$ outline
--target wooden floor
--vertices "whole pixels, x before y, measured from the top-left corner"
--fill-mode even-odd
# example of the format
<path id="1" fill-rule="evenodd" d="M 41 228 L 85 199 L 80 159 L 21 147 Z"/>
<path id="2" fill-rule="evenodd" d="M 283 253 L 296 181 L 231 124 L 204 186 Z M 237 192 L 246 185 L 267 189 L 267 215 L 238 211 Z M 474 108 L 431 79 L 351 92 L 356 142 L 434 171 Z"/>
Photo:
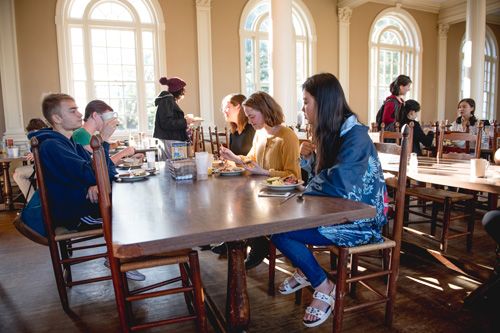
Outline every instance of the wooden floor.
<path id="1" fill-rule="evenodd" d="M 60 305 L 51 267 L 48 248 L 34 243 L 23 237 L 13 227 L 11 223 L 16 213 L 3 213 L 0 218 L 0 332 L 115 332 L 119 330 L 112 285 L 110 281 L 74 287 L 69 291 L 71 308 L 75 311 L 73 316 L 66 315 Z M 446 268 L 428 255 L 412 251 L 414 247 L 406 247 L 403 251 L 394 324 L 392 331 L 383 325 L 383 305 L 361 314 L 347 314 L 344 320 L 343 332 L 500 332 L 500 305 L 479 306 L 469 309 L 463 307 L 463 298 L 477 287 L 478 283 L 469 277 Z M 247 280 L 251 305 L 251 317 L 250 332 L 306 332 L 301 322 L 304 311 L 311 298 L 311 293 L 306 291 L 301 305 L 294 305 L 294 295 L 269 297 L 266 293 L 267 279 L 267 265 L 263 264 L 248 272 Z M 224 308 L 226 287 L 226 260 L 204 250 L 200 255 L 203 280 L 207 290 L 219 307 Z M 493 267 L 495 246 L 477 221 L 473 252 L 468 255 L 465 251 L 465 238 L 451 241 L 449 253 L 485 266 Z M 172 300 L 157 299 L 134 306 L 139 318 L 158 318 L 165 315 L 186 311 L 184 300 L 182 296 Z M 74 276 L 81 274 L 106 274 L 110 272 L 102 265 L 103 259 L 77 268 Z M 180 332 L 195 332 L 194 324 L 184 323 L 158 331 Z M 151 282 L 168 272 L 164 269 L 143 270 Z M 307 329 L 308 332 L 331 332 L 331 318 L 317 329 Z M 277 283 L 286 277 L 285 273 L 277 271 Z M 431 243 L 417 241 L 419 245 L 436 247 Z M 410 240 L 411 235 L 405 233 L 405 239 Z M 363 298 L 365 293 L 359 292 L 358 297 Z"/>

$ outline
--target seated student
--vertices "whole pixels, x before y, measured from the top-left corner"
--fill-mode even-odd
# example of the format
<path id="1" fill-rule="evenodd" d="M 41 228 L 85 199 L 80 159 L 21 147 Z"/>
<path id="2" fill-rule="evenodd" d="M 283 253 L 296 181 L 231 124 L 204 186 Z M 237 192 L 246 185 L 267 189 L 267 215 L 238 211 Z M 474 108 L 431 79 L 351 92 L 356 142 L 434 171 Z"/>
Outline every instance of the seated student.
<path id="1" fill-rule="evenodd" d="M 420 144 L 421 144 L 428 148 L 432 146 L 433 141 L 434 137 L 434 131 L 429 131 L 426 135 L 421 127 L 420 123 L 416 120 L 417 114 L 420 110 L 420 104 L 416 101 L 411 99 L 406 101 L 402 109 L 402 118 L 400 124 L 401 128 L 405 124 L 414 123 L 413 132 L 413 147 L 412 151 L 418 155 L 421 155 L 421 151 Z"/>
<path id="2" fill-rule="evenodd" d="M 103 223 L 99 213 L 98 200 L 98 191 L 90 153 L 81 145 L 74 142 L 72 138 L 73 131 L 82 126 L 82 116 L 73 98 L 66 94 L 48 94 L 42 101 L 43 115 L 52 127 L 33 132 L 28 135 L 29 138 L 36 137 L 39 143 L 40 160 L 43 168 L 48 195 L 49 202 L 57 207 L 52 207 L 51 212 L 53 222 L 56 226 L 61 226 L 71 230 L 81 231 L 100 227 Z M 115 131 L 117 123 L 109 122 L 102 127 L 100 134 L 103 140 L 103 147 L 106 153 L 110 179 L 113 180 L 116 173 L 114 165 L 108 155 L 109 149 L 108 140 Z M 130 279 L 141 281 L 146 277 L 135 270 L 126 276 Z M 105 262 L 105 266 L 109 267 L 109 263 Z"/>
<path id="3" fill-rule="evenodd" d="M 220 147 L 221 157 L 235 162 L 242 165 L 253 174 L 262 175 L 273 177 L 285 177 L 293 174 L 297 179 L 301 179 L 301 173 L 299 163 L 299 140 L 293 130 L 283 125 L 284 119 L 284 115 L 280 105 L 268 94 L 264 92 L 256 92 L 243 102 L 244 113 L 248 118 L 249 123 L 254 127 L 256 131 L 253 140 L 252 146 L 247 156 L 251 158 L 251 163 L 243 163 L 242 157 L 234 154 L 230 149 L 224 147 Z M 246 269 L 250 269 L 260 264 L 268 253 L 268 240 L 264 237 L 259 237 L 247 241 L 251 249 L 245 261 Z"/>
<path id="4" fill-rule="evenodd" d="M 303 98 L 306 117 L 313 129 L 313 141 L 315 151 L 301 149 L 301 165 L 311 174 L 304 194 L 346 198 L 366 203 L 375 206 L 377 213 L 374 218 L 359 220 L 337 225 L 327 225 L 319 227 L 276 234 L 271 237 L 272 243 L 297 267 L 297 271 L 280 285 L 279 291 L 283 294 L 289 294 L 297 290 L 310 285 L 315 289 L 315 295 L 303 318 L 304 325 L 308 327 L 318 326 L 328 318 L 334 307 L 335 285 L 328 278 L 307 245 L 324 245 L 354 246 L 382 242 L 381 230 L 383 225 L 387 223 L 386 212 L 387 193 L 381 165 L 376 150 L 368 134 L 368 128 L 360 123 L 348 105 L 340 83 L 333 74 L 323 73 L 308 78 L 303 85 Z"/>
<path id="5" fill-rule="evenodd" d="M 31 183 L 34 176 L 34 169 L 33 165 L 25 165 L 15 169 L 13 176 L 14 180 L 19 187 L 27 203 L 30 200 L 34 192 L 34 189 L 30 189 Z M 26 128 L 27 134 L 37 130 L 48 127 L 47 125 L 42 119 L 38 118 L 32 118 L 29 122 Z M 33 157 L 32 153 L 28 153 L 25 157 L 28 162 L 33 161 Z"/>
<path id="6" fill-rule="evenodd" d="M 93 100 L 86 105 L 83 126 L 74 131 L 72 135 L 73 141 L 80 144 L 85 147 L 88 151 L 92 152 L 90 145 L 90 140 L 92 135 L 97 132 L 101 132 L 104 126 L 107 125 L 113 127 L 118 127 L 119 122 L 117 117 L 113 115 L 108 119 L 103 115 L 112 113 L 113 109 L 103 101 L 99 100 Z M 144 158 L 143 154 L 135 154 L 135 149 L 132 147 L 128 147 L 111 156 L 111 159 L 116 166 L 123 158 L 131 156 L 140 159 Z"/>

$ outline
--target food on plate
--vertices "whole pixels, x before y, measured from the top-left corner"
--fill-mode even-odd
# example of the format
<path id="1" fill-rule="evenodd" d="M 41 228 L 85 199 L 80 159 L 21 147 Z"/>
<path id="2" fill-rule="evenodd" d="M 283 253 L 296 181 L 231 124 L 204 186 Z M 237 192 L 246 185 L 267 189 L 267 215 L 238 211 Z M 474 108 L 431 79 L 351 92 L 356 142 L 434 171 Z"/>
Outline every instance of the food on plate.
<path id="1" fill-rule="evenodd" d="M 271 177 L 265 180 L 268 185 L 293 185 L 298 184 L 298 179 L 293 175 L 288 175 L 290 176 L 282 177 Z"/>
<path id="2" fill-rule="evenodd" d="M 225 160 L 227 161 L 219 161 L 221 162 L 218 166 L 214 168 L 216 171 L 217 172 L 223 173 L 232 172 L 239 172 L 244 170 L 243 168 L 235 166 L 232 162 Z"/>
<path id="3" fill-rule="evenodd" d="M 133 167 L 140 166 L 142 165 L 142 161 L 141 159 L 129 158 L 124 158 L 120 164 L 121 165 L 124 167 Z"/>
<path id="4" fill-rule="evenodd" d="M 128 173 L 125 173 L 119 174 L 119 177 L 123 178 L 124 177 L 135 177 L 146 176 L 147 174 L 147 172 L 146 171 L 142 169 L 137 169 L 139 170 L 132 170 Z"/>

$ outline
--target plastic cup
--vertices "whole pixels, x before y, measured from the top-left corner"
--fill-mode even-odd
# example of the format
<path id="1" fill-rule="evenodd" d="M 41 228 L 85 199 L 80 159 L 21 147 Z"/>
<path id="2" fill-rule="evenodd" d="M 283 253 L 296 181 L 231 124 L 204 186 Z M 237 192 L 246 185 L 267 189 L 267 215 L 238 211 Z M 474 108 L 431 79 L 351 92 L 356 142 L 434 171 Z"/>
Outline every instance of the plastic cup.
<path id="1" fill-rule="evenodd" d="M 8 157 L 15 158 L 19 157 L 19 147 L 8 147 L 7 149 L 7 153 Z"/>
<path id="2" fill-rule="evenodd" d="M 152 169 L 155 168 L 155 162 L 156 160 L 155 151 L 147 151 L 146 153 L 146 157 L 147 165 L 148 169 Z"/>
<path id="3" fill-rule="evenodd" d="M 197 174 L 197 179 L 200 180 L 204 180 L 208 179 L 208 178 L 209 157 L 208 152 L 196 152 L 195 154 L 195 158 Z"/>

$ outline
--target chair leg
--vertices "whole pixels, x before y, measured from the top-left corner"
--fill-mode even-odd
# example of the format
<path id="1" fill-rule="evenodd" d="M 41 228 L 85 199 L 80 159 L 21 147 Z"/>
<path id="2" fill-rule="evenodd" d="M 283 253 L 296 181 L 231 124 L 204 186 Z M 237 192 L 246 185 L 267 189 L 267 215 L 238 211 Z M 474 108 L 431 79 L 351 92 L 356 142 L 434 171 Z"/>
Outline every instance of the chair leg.
<path id="1" fill-rule="evenodd" d="M 445 198 L 445 200 L 443 208 L 443 220 L 441 244 L 441 248 L 440 248 L 443 253 L 446 253 L 447 249 L 450 223 L 451 213 L 451 199 L 449 198 Z"/>
<path id="2" fill-rule="evenodd" d="M 432 206 L 431 225 L 431 235 L 435 236 L 436 234 L 437 218 L 438 214 L 438 210 L 439 206 L 438 203 L 434 202 L 433 202 Z"/>
<path id="3" fill-rule="evenodd" d="M 191 272 L 191 278 L 194 289 L 194 304 L 195 310 L 197 317 L 196 323 L 197 327 L 197 331 L 204 333 L 208 331 L 207 324 L 207 317 L 205 312 L 204 301 L 203 288 L 201 280 L 201 276 L 198 255 L 197 251 L 191 251 L 189 254 L 189 261 Z"/>
<path id="4" fill-rule="evenodd" d="M 184 263 L 180 263 L 179 265 L 179 269 L 181 277 L 182 285 L 184 287 L 189 287 L 190 283 L 189 282 L 189 277 L 185 265 L 184 267 Z M 190 292 L 188 291 L 187 291 L 183 293 L 184 295 L 186 305 L 189 313 L 193 314 L 195 310 L 193 308 L 191 304 Z"/>
<path id="5" fill-rule="evenodd" d="M 332 271 L 336 270 L 337 266 L 337 258 L 334 252 L 330 251 L 330 268 Z"/>
<path id="6" fill-rule="evenodd" d="M 276 248 L 272 242 L 270 240 L 269 245 L 269 253 L 268 258 L 269 262 L 268 275 L 268 295 L 271 296 L 275 296 L 275 278 L 276 256 Z"/>
<path id="7" fill-rule="evenodd" d="M 128 333 L 130 330 L 129 324 L 131 317 L 131 311 L 130 306 L 125 298 L 128 293 L 128 288 L 126 278 L 126 274 L 120 272 L 119 263 L 117 259 L 113 258 L 109 258 L 110 268 L 112 272 L 112 278 L 115 295 L 115 299 L 117 306 L 119 316 L 120 326 L 120 331 Z"/>
<path id="8" fill-rule="evenodd" d="M 52 241 L 49 241 L 49 246 L 52 264 L 58 290 L 58 292 L 63 310 L 68 313 L 70 311 L 65 281 L 64 276 L 60 262 L 59 252 L 57 246 L 56 242 Z"/>
<path id="9" fill-rule="evenodd" d="M 359 257 L 357 254 L 353 254 L 351 260 L 351 271 L 350 276 L 351 278 L 355 276 L 358 272 Z M 353 298 L 354 297 L 356 292 L 357 286 L 357 282 L 352 282 L 350 285 L 350 294 Z"/>
<path id="10" fill-rule="evenodd" d="M 472 248 L 473 237 L 475 224 L 475 204 L 476 200 L 475 199 L 473 203 L 469 203 L 467 210 L 469 215 L 468 219 L 467 228 L 468 235 L 467 236 L 467 242 L 466 246 L 468 252 L 471 252 Z"/>
<path id="11" fill-rule="evenodd" d="M 396 284 L 399 272 L 399 262 L 400 258 L 399 251 L 400 251 L 399 246 L 395 246 L 397 247 L 389 250 L 390 254 L 390 258 L 391 272 L 388 277 L 387 295 L 388 299 L 386 305 L 385 324 L 390 328 L 392 327 L 393 319 L 394 307 L 396 295 Z"/>
<path id="12" fill-rule="evenodd" d="M 302 293 L 303 289 L 302 289 L 295 291 L 295 303 L 296 305 L 300 305 L 302 302 Z"/>
<path id="13" fill-rule="evenodd" d="M 343 314 L 344 306 L 344 300 L 347 288 L 346 283 L 347 274 L 348 254 L 347 249 L 343 248 L 339 248 L 339 252 L 338 265 L 336 286 L 335 301 L 334 309 L 333 328 L 333 332 L 340 332 L 342 327 Z"/>
<path id="14" fill-rule="evenodd" d="M 65 282 L 66 287 L 71 287 L 72 278 L 71 265 L 69 264 L 63 264 L 63 275 Z M 68 252 L 68 243 L 65 241 L 60 241 L 62 242 L 58 242 L 61 258 L 62 260 L 67 259 L 71 256 Z"/>

